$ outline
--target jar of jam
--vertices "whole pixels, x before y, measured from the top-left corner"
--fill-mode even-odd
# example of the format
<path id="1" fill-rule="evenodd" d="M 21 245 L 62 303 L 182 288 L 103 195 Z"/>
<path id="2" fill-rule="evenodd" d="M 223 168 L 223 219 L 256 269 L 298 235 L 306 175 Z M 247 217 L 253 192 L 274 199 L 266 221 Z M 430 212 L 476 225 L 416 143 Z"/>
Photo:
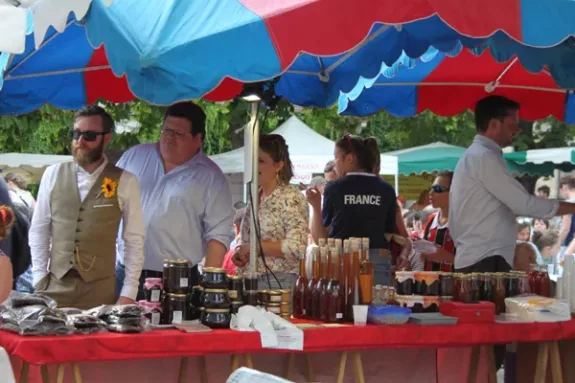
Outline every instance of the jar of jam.
<path id="1" fill-rule="evenodd" d="M 160 302 L 156 303 L 146 302 L 145 309 L 146 311 L 144 315 L 149 321 L 151 325 L 158 325 L 162 324 L 162 306 Z"/>
<path id="2" fill-rule="evenodd" d="M 164 259 L 163 264 L 163 285 L 165 290 L 169 293 L 171 293 L 170 289 L 169 291 L 170 285 L 170 273 L 172 262 L 172 260 L 168 259 Z"/>
<path id="3" fill-rule="evenodd" d="M 438 272 L 429 272 L 423 271 L 421 272 L 415 272 L 414 279 L 415 277 L 415 293 L 420 295 L 439 296 L 439 276 Z"/>
<path id="4" fill-rule="evenodd" d="M 544 297 L 550 297 L 551 295 L 551 282 L 547 271 L 541 271 L 539 274 L 538 279 L 540 290 L 540 295 Z"/>
<path id="5" fill-rule="evenodd" d="M 230 305 L 230 301 L 229 297 L 228 290 L 224 289 L 207 289 L 207 288 L 203 290 L 201 298 L 201 305 L 207 309 L 229 309 Z"/>
<path id="6" fill-rule="evenodd" d="M 146 300 L 153 303 L 159 303 L 161 300 L 161 295 L 163 288 L 162 278 L 145 278 L 144 289 Z"/>
<path id="7" fill-rule="evenodd" d="M 469 288 L 470 286 L 469 295 L 469 302 L 465 302 L 468 303 L 475 303 L 479 302 L 480 298 L 481 289 L 480 282 L 480 278 L 479 273 L 473 273 L 468 276 L 469 280 Z"/>
<path id="8" fill-rule="evenodd" d="M 266 307 L 266 310 L 275 314 L 280 315 L 281 313 L 281 303 L 268 303 Z"/>
<path id="9" fill-rule="evenodd" d="M 282 301 L 282 291 L 280 290 L 272 290 L 268 291 L 268 297 L 269 303 L 281 303 Z"/>
<path id="10" fill-rule="evenodd" d="M 493 273 L 484 273 L 480 275 L 480 285 L 481 289 L 480 294 L 480 300 L 483 301 L 493 302 L 494 298 L 493 299 L 494 294 L 493 289 Z"/>
<path id="11" fill-rule="evenodd" d="M 222 268 L 208 267 L 203 268 L 203 273 L 201 285 L 207 289 L 228 289 L 228 281 L 225 269 Z"/>
<path id="12" fill-rule="evenodd" d="M 440 297 L 436 296 L 423 296 L 423 311 L 427 313 L 434 313 L 439 312 L 440 301 Z"/>
<path id="13" fill-rule="evenodd" d="M 291 314 L 292 311 L 292 307 L 291 302 L 282 302 L 281 305 L 281 314 Z"/>
<path id="14" fill-rule="evenodd" d="M 188 297 L 186 294 L 167 294 L 167 298 L 168 304 L 163 306 L 168 309 L 164 313 L 165 319 L 166 324 L 177 324 L 181 323 L 185 319 L 185 315 L 187 311 L 187 307 Z"/>
<path id="15" fill-rule="evenodd" d="M 414 276 L 414 271 L 396 271 L 395 276 L 395 286 L 396 290 L 399 295 L 410 295 L 414 294 L 414 283 L 415 285 Z"/>
<path id="16" fill-rule="evenodd" d="M 243 288 L 243 279 L 239 276 L 228 276 L 228 293 L 230 297 L 231 300 L 237 300 L 242 298 Z"/>
<path id="17" fill-rule="evenodd" d="M 453 277 L 452 273 L 446 272 L 439 272 L 439 276 L 440 286 L 439 290 L 440 296 L 452 296 L 453 292 Z"/>
<path id="18" fill-rule="evenodd" d="M 280 290 L 281 294 L 281 302 L 284 303 L 290 303 L 291 301 L 291 297 L 292 293 L 291 289 L 282 289 L 284 290 Z"/>
<path id="19" fill-rule="evenodd" d="M 203 291 L 203 287 L 199 285 L 193 286 L 191 300 L 191 304 L 196 307 L 201 307 L 202 305 L 202 299 L 201 301 Z"/>
<path id="20" fill-rule="evenodd" d="M 176 294 L 188 294 L 191 288 L 190 284 L 191 272 L 190 262 L 186 260 L 175 260 L 171 262 L 169 273 L 169 278 L 167 284 L 167 289 L 169 293 Z"/>
<path id="21" fill-rule="evenodd" d="M 257 273 L 246 273 L 244 276 L 244 280 L 245 290 L 255 291 L 258 290 L 258 286 L 259 274 Z"/>
<path id="22" fill-rule="evenodd" d="M 257 293 L 257 297 L 258 305 L 265 306 L 268 302 L 268 294 L 269 290 L 258 290 Z"/>
<path id="23" fill-rule="evenodd" d="M 452 298 L 453 296 L 453 301 L 458 302 L 460 302 L 459 295 L 459 294 L 461 287 L 461 278 L 463 274 L 459 273 L 454 273 L 453 276 L 453 291 Z"/>
<path id="24" fill-rule="evenodd" d="M 471 282 L 470 275 L 462 274 L 459 279 L 459 288 L 457 292 L 458 301 L 464 303 L 471 303 Z"/>
<path id="25" fill-rule="evenodd" d="M 207 307 L 201 317 L 201 323 L 213 329 L 222 329 L 229 328 L 231 318 L 230 309 L 209 309 Z"/>
<path id="26" fill-rule="evenodd" d="M 230 313 L 233 314 L 237 314 L 239 311 L 239 309 L 242 305 L 243 307 L 243 301 L 232 301 L 230 307 Z"/>
<path id="27" fill-rule="evenodd" d="M 243 294 L 243 301 L 245 305 L 257 306 L 258 304 L 258 292 L 256 291 L 244 291 Z"/>
<path id="28" fill-rule="evenodd" d="M 522 272 L 518 274 L 519 282 L 519 294 L 523 295 L 531 293 L 529 277 L 527 273 L 526 272 Z"/>

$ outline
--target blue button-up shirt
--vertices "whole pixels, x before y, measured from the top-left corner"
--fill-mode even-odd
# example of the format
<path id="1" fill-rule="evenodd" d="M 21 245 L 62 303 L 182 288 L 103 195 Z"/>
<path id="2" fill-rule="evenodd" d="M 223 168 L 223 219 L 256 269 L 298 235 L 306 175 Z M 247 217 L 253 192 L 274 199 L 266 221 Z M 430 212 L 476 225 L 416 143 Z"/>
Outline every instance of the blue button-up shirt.
<path id="1" fill-rule="evenodd" d="M 143 144 L 132 148 L 125 152 L 119 161 L 117 166 L 130 172 L 138 178 L 141 193 L 144 222 L 146 229 L 146 238 L 144 248 L 145 260 L 143 270 L 163 271 L 163 259 L 189 259 L 194 265 L 199 263 L 205 255 L 206 245 L 211 239 L 221 242 L 227 249 L 233 237 L 233 209 L 230 188 L 225 176 L 217 165 L 201 152 L 197 154 L 189 161 L 166 174 L 157 144 Z M 123 264 L 123 242 L 118 238 L 118 260 Z"/>
<path id="2" fill-rule="evenodd" d="M 528 193 L 524 187 L 510 174 L 498 144 L 486 137 L 478 135 L 470 146 L 458 161 L 450 190 L 449 213 L 449 228 L 457 250 L 454 265 L 456 269 L 471 266 L 485 258 L 497 255 L 503 256 L 512 267 L 516 242 L 516 216 L 522 216 L 549 219 L 555 215 L 559 207 L 559 201 L 539 199 Z"/>

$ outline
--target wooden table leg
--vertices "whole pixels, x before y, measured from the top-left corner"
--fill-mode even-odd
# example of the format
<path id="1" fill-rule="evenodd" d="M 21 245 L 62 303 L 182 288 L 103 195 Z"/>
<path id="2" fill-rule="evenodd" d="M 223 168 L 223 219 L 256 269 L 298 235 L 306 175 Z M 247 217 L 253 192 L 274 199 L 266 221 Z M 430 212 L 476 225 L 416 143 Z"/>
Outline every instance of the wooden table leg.
<path id="1" fill-rule="evenodd" d="M 200 372 L 200 379 L 201 383 L 208 383 L 207 366 L 206 357 L 201 355 L 198 359 L 199 368 Z"/>
<path id="2" fill-rule="evenodd" d="M 247 367 L 251 369 L 254 369 L 254 366 L 253 361 L 251 355 L 252 354 L 246 354 L 244 355 L 246 366 Z"/>
<path id="3" fill-rule="evenodd" d="M 23 362 L 20 375 L 19 383 L 27 383 L 28 381 L 29 369 L 29 365 L 27 362 Z"/>
<path id="4" fill-rule="evenodd" d="M 58 364 L 57 366 L 57 370 L 56 383 L 63 383 L 65 374 L 65 365 L 63 364 Z"/>
<path id="5" fill-rule="evenodd" d="M 50 383 L 49 375 L 48 370 L 48 366 L 46 365 L 42 365 L 40 366 L 42 382 L 45 383 Z"/>
<path id="6" fill-rule="evenodd" d="M 284 378 L 290 381 L 293 370 L 295 355 L 295 353 L 289 353 L 288 355 L 287 353 L 287 358 L 285 366 Z"/>
<path id="7" fill-rule="evenodd" d="M 549 345 L 548 343 L 540 343 L 538 346 L 538 350 L 536 364 L 535 376 L 534 383 L 544 383 L 546 379 L 547 367 L 548 363 Z"/>
<path id="8" fill-rule="evenodd" d="M 483 347 L 486 353 L 488 366 L 488 382 L 491 383 L 497 383 L 497 377 L 496 375 L 497 373 L 495 369 L 495 363 L 494 350 L 493 345 L 487 345 Z"/>
<path id="9" fill-rule="evenodd" d="M 561 360 L 561 356 L 559 350 L 559 345 L 557 341 L 549 343 L 549 353 L 553 383 L 563 383 L 562 369 Z"/>
<path id="10" fill-rule="evenodd" d="M 229 373 L 232 373 L 240 367 L 240 359 L 238 355 L 236 354 L 232 354 L 231 361 L 231 369 L 230 367 L 231 372 Z"/>
<path id="11" fill-rule="evenodd" d="M 74 380 L 75 383 L 82 383 L 82 378 L 81 376 L 79 363 L 72 363 L 72 368 L 73 372 Z"/>
<path id="12" fill-rule="evenodd" d="M 472 383 L 476 382 L 477 375 L 480 355 L 480 347 L 478 346 L 474 346 L 476 347 L 472 347 L 468 375 L 468 383 Z"/>
<path id="13" fill-rule="evenodd" d="M 187 379 L 187 377 L 188 357 L 182 357 L 181 359 L 179 371 L 178 382 L 181 383 L 185 383 Z"/>
<path id="14" fill-rule="evenodd" d="M 356 383 L 365 383 L 365 381 L 360 351 L 353 351 L 352 353 L 352 357 L 354 365 L 354 367 L 355 379 Z"/>
<path id="15" fill-rule="evenodd" d="M 346 364 L 347 358 L 347 351 L 345 351 L 341 353 L 340 360 L 337 373 L 337 383 L 343 383 L 345 375 Z"/>
<path id="16" fill-rule="evenodd" d="M 305 356 L 307 368 L 306 377 L 308 382 L 311 383 L 311 382 L 315 382 L 315 376 L 312 363 L 310 354 L 306 353 Z"/>

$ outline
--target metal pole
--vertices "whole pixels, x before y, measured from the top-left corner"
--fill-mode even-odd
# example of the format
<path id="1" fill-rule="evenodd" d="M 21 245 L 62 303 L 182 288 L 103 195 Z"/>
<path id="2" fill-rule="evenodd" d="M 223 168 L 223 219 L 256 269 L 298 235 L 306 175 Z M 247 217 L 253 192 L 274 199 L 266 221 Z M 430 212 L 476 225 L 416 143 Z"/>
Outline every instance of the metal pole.
<path id="1" fill-rule="evenodd" d="M 257 114 L 258 112 L 258 102 L 251 102 L 251 116 L 250 127 L 252 130 L 252 142 L 249 146 L 252 152 L 251 155 L 251 177 L 251 184 L 250 186 L 253 205 L 251 207 L 253 211 L 250 222 L 250 255 L 249 272 L 256 272 L 257 268 L 257 261 L 259 253 L 258 238 L 256 234 L 256 223 L 253 216 L 258 217 L 259 205 L 259 184 L 258 167 L 259 135 L 259 122 Z"/>

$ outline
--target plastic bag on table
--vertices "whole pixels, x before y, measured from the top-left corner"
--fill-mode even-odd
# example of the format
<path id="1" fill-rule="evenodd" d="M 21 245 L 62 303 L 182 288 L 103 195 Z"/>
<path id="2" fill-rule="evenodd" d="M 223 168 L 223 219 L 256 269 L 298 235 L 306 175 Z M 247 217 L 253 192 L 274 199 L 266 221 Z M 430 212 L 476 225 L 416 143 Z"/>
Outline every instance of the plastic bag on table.
<path id="1" fill-rule="evenodd" d="M 109 316 L 106 318 L 106 322 L 110 325 L 114 325 L 135 326 L 140 326 L 144 322 L 144 318 L 142 317 L 123 317 L 113 316 Z"/>
<path id="2" fill-rule="evenodd" d="M 102 319 L 106 317 L 114 306 L 112 305 L 103 305 L 87 310 L 83 311 L 83 313 L 89 315 Z"/>
<path id="3" fill-rule="evenodd" d="M 56 301 L 49 297 L 41 294 L 31 294 L 14 291 L 12 291 L 9 296 L 3 304 L 6 308 L 11 309 L 15 309 L 24 307 L 29 306 L 42 306 L 52 308 L 58 307 Z"/>
<path id="4" fill-rule="evenodd" d="M 145 326 L 143 322 L 139 325 L 132 325 L 112 324 L 108 325 L 108 329 L 110 332 L 125 333 L 141 333 L 145 331 Z"/>
<path id="5" fill-rule="evenodd" d="M 49 308 L 42 306 L 27 306 L 19 309 L 13 309 L 14 313 L 17 315 L 19 323 L 23 321 L 34 321 L 43 322 L 47 321 L 63 323 L 65 324 L 67 320 L 66 314 L 59 310 L 54 308 Z"/>
<path id="6" fill-rule="evenodd" d="M 83 311 L 79 309 L 75 308 L 59 308 L 60 311 L 67 315 L 74 315 L 83 314 Z"/>
<path id="7" fill-rule="evenodd" d="M 68 335 L 74 333 L 75 331 L 74 327 L 71 327 L 66 324 L 50 322 L 49 321 L 39 322 L 29 321 L 32 323 L 21 323 L 19 327 L 19 334 L 25 336 L 43 336 L 64 335 Z"/>
<path id="8" fill-rule="evenodd" d="M 139 318 L 143 316 L 144 310 L 138 305 L 133 304 L 131 305 L 117 305 L 112 307 L 108 314 L 110 316 L 115 316 L 121 318 Z"/>
<path id="9" fill-rule="evenodd" d="M 107 332 L 107 323 L 93 316 L 85 314 L 74 314 L 68 316 L 68 325 L 75 328 L 77 333 L 86 334 L 102 332 Z"/>

